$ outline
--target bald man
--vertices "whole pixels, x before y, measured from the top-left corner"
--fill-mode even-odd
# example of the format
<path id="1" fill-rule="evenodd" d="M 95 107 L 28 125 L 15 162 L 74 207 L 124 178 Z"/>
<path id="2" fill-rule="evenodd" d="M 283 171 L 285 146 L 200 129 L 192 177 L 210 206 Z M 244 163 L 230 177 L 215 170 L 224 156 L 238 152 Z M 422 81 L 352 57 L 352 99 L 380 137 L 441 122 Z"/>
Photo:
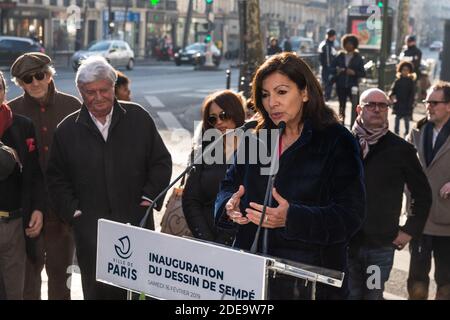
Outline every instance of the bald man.
<path id="1" fill-rule="evenodd" d="M 417 151 L 411 144 L 389 131 L 388 120 L 389 99 L 385 93 L 378 89 L 369 89 L 361 94 L 359 104 L 356 109 L 358 115 L 352 130 L 360 144 L 365 172 L 366 198 L 366 219 L 361 229 L 350 242 L 349 259 L 349 275 L 350 299 L 367 300 L 383 300 L 384 283 L 388 280 L 393 263 L 395 249 L 402 250 L 411 239 L 421 234 L 431 205 L 431 192 L 429 184 L 416 155 Z M 401 212 L 404 186 L 407 186 L 414 201 L 412 212 L 404 226 L 399 226 L 399 219 Z"/>

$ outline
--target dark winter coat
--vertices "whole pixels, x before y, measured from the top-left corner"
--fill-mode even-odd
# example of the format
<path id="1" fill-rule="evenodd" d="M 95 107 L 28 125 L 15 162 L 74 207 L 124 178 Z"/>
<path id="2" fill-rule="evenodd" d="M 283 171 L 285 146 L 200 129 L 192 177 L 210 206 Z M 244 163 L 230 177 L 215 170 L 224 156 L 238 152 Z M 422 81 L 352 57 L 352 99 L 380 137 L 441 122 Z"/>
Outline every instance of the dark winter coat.
<path id="1" fill-rule="evenodd" d="M 286 226 L 281 228 L 269 229 L 269 237 L 268 254 L 277 257 L 284 258 L 316 266 L 345 271 L 347 264 L 347 255 L 346 251 L 348 242 L 361 226 L 364 214 L 365 197 L 362 164 L 359 153 L 359 146 L 349 131 L 340 125 L 332 125 L 322 130 L 313 128 L 310 122 L 306 120 L 301 137 L 281 155 L 279 168 L 274 184 L 279 194 L 289 202 Z M 241 213 L 249 206 L 249 201 L 263 204 L 268 175 L 261 175 L 260 164 L 233 164 L 227 172 L 216 201 L 216 217 L 219 228 L 237 228 L 235 246 L 248 250 L 251 246 L 257 228 L 256 224 L 238 225 L 233 223 L 228 218 L 224 209 L 225 204 L 242 183 L 245 188 L 245 193 L 240 202 Z M 322 292 L 322 298 L 344 298 L 347 290 L 345 283 L 342 289 L 328 289 Z M 272 206 L 277 206 L 276 200 Z"/>
<path id="2" fill-rule="evenodd" d="M 400 230 L 414 237 L 421 235 L 425 224 L 431 204 L 431 191 L 428 181 L 417 156 L 415 147 L 390 131 L 375 144 L 371 146 L 368 154 L 364 160 L 366 195 L 366 219 L 362 228 L 352 241 L 352 245 L 363 244 L 371 246 L 390 246 Z M 403 195 L 405 184 L 414 200 L 411 213 L 404 226 L 400 227 L 399 222 L 402 207 Z"/>
<path id="3" fill-rule="evenodd" d="M 227 163 L 222 164 L 200 164 L 195 166 L 195 170 L 190 173 L 186 181 L 182 199 L 183 211 L 190 229 L 195 237 L 203 240 L 214 241 L 216 237 L 216 230 L 214 220 L 214 205 L 217 194 L 219 190 L 220 184 L 224 177 L 227 169 Z"/>
<path id="4" fill-rule="evenodd" d="M 273 55 L 280 53 L 282 53 L 283 50 L 277 45 L 275 46 L 268 46 L 267 49 L 267 54 L 268 56 Z"/>
<path id="5" fill-rule="evenodd" d="M 412 77 L 405 77 L 401 77 L 396 79 L 392 85 L 390 92 L 388 96 L 395 95 L 396 101 L 393 106 L 393 114 L 396 114 L 397 116 L 404 117 L 405 116 L 412 117 L 414 101 L 415 91 L 415 83 Z"/>
<path id="6" fill-rule="evenodd" d="M 99 287 L 95 282 L 95 263 L 97 243 L 97 221 L 101 218 L 137 225 L 145 213 L 145 207 L 139 206 L 143 195 L 153 200 L 168 185 L 172 168 L 171 157 L 159 134 L 151 117 L 142 107 L 136 104 L 115 101 L 110 128 L 106 143 L 85 106 L 62 121 L 56 129 L 47 170 L 47 178 L 50 197 L 58 214 L 66 221 L 73 225 L 78 261 L 80 265 L 83 280 L 83 291 L 89 295 L 88 299 L 106 297 L 101 295 Z M 77 218 L 72 217 L 77 209 L 83 213 Z M 149 215 L 150 225 L 153 226 L 153 216 Z M 161 209 L 162 201 L 156 206 Z"/>
<path id="7" fill-rule="evenodd" d="M 345 61 L 345 52 L 342 52 L 335 58 L 331 64 L 330 69 L 331 73 L 335 76 L 333 78 L 336 83 L 336 86 L 340 88 L 350 88 L 358 85 L 361 78 L 366 76 L 364 66 L 364 62 L 359 52 L 355 51 L 352 58 L 350 60 L 348 67 L 346 66 Z M 352 69 L 356 74 L 351 76 L 346 74 L 346 68 Z M 343 71 L 339 73 L 336 72 L 338 67 Z"/>
<path id="8" fill-rule="evenodd" d="M 328 70 L 336 56 L 336 51 L 334 47 L 334 42 L 327 39 L 321 42 L 318 49 L 320 62 L 323 69 L 324 69 Z"/>
<path id="9" fill-rule="evenodd" d="M 21 200 L 24 229 L 27 228 L 33 211 L 38 210 L 42 212 L 46 211 L 46 204 L 45 200 L 46 196 L 41 168 L 39 164 L 39 157 L 34 126 L 30 119 L 19 115 L 14 115 L 12 125 L 3 133 L 2 142 L 6 145 L 16 150 L 23 167 L 21 175 Z M 26 240 L 26 247 L 28 256 L 33 260 L 36 256 L 35 247 L 37 238 L 30 238 L 24 235 Z M 8 197 L 8 194 L 2 194 L 1 197 Z"/>

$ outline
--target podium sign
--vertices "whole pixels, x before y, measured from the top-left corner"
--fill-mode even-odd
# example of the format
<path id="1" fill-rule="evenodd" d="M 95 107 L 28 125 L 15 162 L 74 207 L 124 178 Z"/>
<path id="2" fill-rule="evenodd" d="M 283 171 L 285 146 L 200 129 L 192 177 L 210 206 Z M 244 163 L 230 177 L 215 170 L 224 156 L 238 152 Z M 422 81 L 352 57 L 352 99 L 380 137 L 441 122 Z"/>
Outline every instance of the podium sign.
<path id="1" fill-rule="evenodd" d="M 267 258 L 211 244 L 152 231 L 103 219 L 99 219 L 98 224 L 98 235 L 96 280 L 162 299 L 202 299 L 263 300 L 266 283 Z"/>

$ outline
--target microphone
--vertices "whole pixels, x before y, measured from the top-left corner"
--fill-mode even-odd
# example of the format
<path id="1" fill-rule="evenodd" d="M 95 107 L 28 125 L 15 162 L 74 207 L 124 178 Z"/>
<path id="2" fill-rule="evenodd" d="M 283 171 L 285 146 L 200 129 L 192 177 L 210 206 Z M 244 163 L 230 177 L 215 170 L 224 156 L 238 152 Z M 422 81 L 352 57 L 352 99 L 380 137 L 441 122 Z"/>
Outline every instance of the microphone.
<path id="1" fill-rule="evenodd" d="M 261 228 L 266 215 L 267 206 L 272 206 L 272 191 L 274 183 L 276 176 L 275 169 L 281 153 L 280 146 L 280 141 L 286 127 L 286 123 L 282 120 L 278 125 L 278 137 L 272 156 L 269 176 L 266 188 L 265 196 L 262 213 L 251 249 L 250 250 L 251 253 L 256 254 L 258 245 Z M 262 253 L 267 254 L 268 229 L 265 227 L 264 233 Z"/>
<path id="2" fill-rule="evenodd" d="M 250 120 L 243 125 L 235 129 L 235 130 L 239 130 L 247 131 L 247 130 L 255 128 L 257 126 L 258 122 L 257 120 Z"/>
<path id="3" fill-rule="evenodd" d="M 186 174 L 192 170 L 199 161 L 203 158 L 204 154 L 208 154 L 211 150 L 215 148 L 220 141 L 222 141 L 225 136 L 238 130 L 246 131 L 256 127 L 259 121 L 252 120 L 245 123 L 241 126 L 232 130 L 227 130 L 228 132 L 223 133 L 219 138 L 215 140 L 206 147 L 204 151 L 197 156 L 186 168 L 180 175 L 176 177 L 174 181 L 169 184 L 162 192 L 158 194 L 149 207 L 148 207 L 144 216 L 139 223 L 139 227 L 143 228 L 147 220 L 150 213 L 155 206 L 158 201 L 166 194 L 168 190 L 172 187 Z"/>

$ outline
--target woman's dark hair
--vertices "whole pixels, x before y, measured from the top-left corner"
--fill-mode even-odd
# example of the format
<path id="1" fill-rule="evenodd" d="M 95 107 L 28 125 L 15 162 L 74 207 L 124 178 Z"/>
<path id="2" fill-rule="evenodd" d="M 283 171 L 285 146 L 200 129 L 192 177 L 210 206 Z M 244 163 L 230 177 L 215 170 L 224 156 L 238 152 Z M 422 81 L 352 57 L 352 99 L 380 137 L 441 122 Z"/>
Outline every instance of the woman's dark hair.
<path id="1" fill-rule="evenodd" d="M 355 49 L 357 49 L 359 45 L 359 41 L 357 37 L 355 35 L 351 34 L 347 34 L 343 36 L 341 40 L 342 45 L 343 49 L 347 43 L 349 43 L 353 45 Z"/>
<path id="2" fill-rule="evenodd" d="M 402 69 L 405 67 L 409 68 L 411 74 L 414 70 L 414 68 L 413 64 L 408 61 L 404 61 L 400 62 L 397 66 L 397 73 L 401 73 Z"/>
<path id="3" fill-rule="evenodd" d="M 221 90 L 223 91 L 218 91 L 206 97 L 204 101 L 202 107 L 203 131 L 214 127 L 208 122 L 209 112 L 210 108 L 213 102 L 217 104 L 229 117 L 235 124 L 237 128 L 243 125 L 245 120 L 244 103 L 242 97 L 230 90 Z"/>
<path id="4" fill-rule="evenodd" d="M 300 122 L 304 122 L 308 118 L 312 123 L 313 127 L 320 129 L 324 128 L 332 124 L 338 123 L 338 119 L 334 111 L 329 107 L 325 103 L 322 89 L 320 84 L 305 61 L 293 53 L 285 52 L 273 56 L 264 62 L 257 70 L 252 83 L 252 99 L 255 105 L 256 109 L 262 116 L 258 121 L 257 130 L 264 128 L 274 128 L 276 127 L 270 118 L 262 103 L 262 85 L 264 80 L 270 75 L 276 72 L 286 76 L 295 83 L 300 90 L 307 90 L 309 100 L 303 103 L 303 107 L 302 116 Z"/>
<path id="5" fill-rule="evenodd" d="M 117 71 L 117 79 L 115 84 L 115 88 L 117 88 L 123 85 L 126 85 L 130 83 L 129 79 L 126 75 L 119 71 Z"/>

